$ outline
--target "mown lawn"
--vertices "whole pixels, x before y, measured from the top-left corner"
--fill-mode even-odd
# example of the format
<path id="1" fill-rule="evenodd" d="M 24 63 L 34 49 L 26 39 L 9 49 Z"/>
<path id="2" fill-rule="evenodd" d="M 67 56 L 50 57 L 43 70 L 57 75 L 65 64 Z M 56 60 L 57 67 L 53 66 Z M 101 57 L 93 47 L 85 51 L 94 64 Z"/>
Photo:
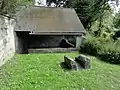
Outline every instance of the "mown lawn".
<path id="1" fill-rule="evenodd" d="M 10 60 L 2 67 L 0 69 L 0 90 L 120 90 L 120 66 L 118 65 L 114 65 L 103 62 L 99 60 L 94 57 L 91 57 L 92 69 L 88 70 L 76 71 L 67 71 L 63 69 L 60 67 L 60 63 L 63 62 L 63 56 L 66 55 L 73 57 L 74 57 L 80 54 L 77 53 L 56 53 L 52 54 L 40 54 L 16 55 Z"/>

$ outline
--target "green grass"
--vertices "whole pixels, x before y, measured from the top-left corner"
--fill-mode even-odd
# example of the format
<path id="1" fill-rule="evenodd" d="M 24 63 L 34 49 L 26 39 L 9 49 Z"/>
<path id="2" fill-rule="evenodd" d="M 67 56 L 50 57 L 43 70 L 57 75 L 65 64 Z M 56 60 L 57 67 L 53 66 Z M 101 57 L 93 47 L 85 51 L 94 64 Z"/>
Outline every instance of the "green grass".
<path id="1" fill-rule="evenodd" d="M 60 63 L 64 61 L 63 58 L 64 55 L 66 55 L 70 56 L 74 58 L 76 56 L 80 54 L 76 53 L 55 53 L 53 54 L 34 54 L 28 55 L 16 55 L 10 60 L 2 67 L 0 69 L 0 90 L 120 90 L 120 66 L 118 65 L 114 65 L 103 62 L 99 60 L 94 57 L 90 57 L 91 59 L 92 67 L 90 70 L 74 71 L 67 71 L 63 69 L 60 67 Z"/>

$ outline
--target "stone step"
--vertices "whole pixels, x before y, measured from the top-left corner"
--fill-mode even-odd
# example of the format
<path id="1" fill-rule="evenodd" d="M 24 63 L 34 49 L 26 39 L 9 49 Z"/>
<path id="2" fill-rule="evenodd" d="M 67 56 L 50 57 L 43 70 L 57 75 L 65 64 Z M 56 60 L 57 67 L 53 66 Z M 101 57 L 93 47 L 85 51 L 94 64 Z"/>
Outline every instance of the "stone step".
<path id="1" fill-rule="evenodd" d="M 28 52 L 31 53 L 56 53 L 59 52 L 57 53 L 66 52 L 75 52 L 79 50 L 75 48 L 40 48 L 38 49 L 28 49 Z"/>

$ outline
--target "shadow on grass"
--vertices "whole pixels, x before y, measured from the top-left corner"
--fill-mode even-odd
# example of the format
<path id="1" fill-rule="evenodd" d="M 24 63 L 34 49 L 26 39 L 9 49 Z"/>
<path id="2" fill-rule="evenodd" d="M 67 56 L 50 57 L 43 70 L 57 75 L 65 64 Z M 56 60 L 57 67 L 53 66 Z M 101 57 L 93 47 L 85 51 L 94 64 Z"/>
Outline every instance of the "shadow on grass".
<path id="1" fill-rule="evenodd" d="M 60 64 L 61 68 L 65 71 L 70 71 L 71 69 L 67 66 L 65 62 L 61 62 Z"/>

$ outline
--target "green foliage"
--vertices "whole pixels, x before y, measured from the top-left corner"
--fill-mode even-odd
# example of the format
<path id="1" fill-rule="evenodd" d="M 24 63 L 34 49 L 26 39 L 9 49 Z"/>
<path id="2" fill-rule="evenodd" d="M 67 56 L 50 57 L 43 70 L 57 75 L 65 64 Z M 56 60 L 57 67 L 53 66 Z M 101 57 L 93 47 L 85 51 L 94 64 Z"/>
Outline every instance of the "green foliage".
<path id="1" fill-rule="evenodd" d="M 104 48 L 103 50 L 99 55 L 101 59 L 111 63 L 118 64 L 120 64 L 120 49 L 119 44 L 120 46 L 120 41 L 115 42 L 117 43 L 111 43 L 104 45 L 103 44 Z"/>
<path id="2" fill-rule="evenodd" d="M 97 57 L 102 58 L 100 59 L 111 63 L 120 64 L 120 49 L 119 44 L 120 46 L 120 41 L 114 42 L 109 38 L 109 39 L 104 38 L 100 37 L 98 38 L 97 36 L 97 38 L 93 36 L 89 35 L 88 34 L 88 39 L 87 40 L 81 48 L 81 52 L 86 53 L 92 55 L 99 56 Z"/>
<path id="3" fill-rule="evenodd" d="M 116 14 L 114 18 L 114 22 L 113 23 L 115 28 L 120 29 L 120 10 L 119 13 Z"/>
<path id="4" fill-rule="evenodd" d="M 114 30 L 113 20 L 114 16 L 113 18 L 111 11 L 109 11 L 109 10 L 105 12 L 103 18 L 102 16 L 101 24 L 99 20 L 96 20 L 92 25 L 90 29 L 91 29 L 91 33 L 92 33 L 96 36 L 100 37 L 107 38 L 109 37 L 109 38 L 111 37 L 108 36 L 112 34 Z"/>
<path id="5" fill-rule="evenodd" d="M 81 47 L 81 52 L 82 52 L 92 55 L 97 55 L 104 50 L 105 46 L 104 48 L 105 44 L 106 44 L 110 42 L 111 40 L 106 38 L 96 37 L 92 35 L 88 34 L 87 37 L 87 39 Z"/>
<path id="6" fill-rule="evenodd" d="M 7 15 L 12 16 L 15 12 L 16 14 L 16 12 L 20 7 L 22 5 L 27 5 L 33 0 L 0 0 L 0 14 L 3 15 Z"/>
<path id="7" fill-rule="evenodd" d="M 75 9 L 77 13 L 85 28 L 89 29 L 90 28 L 92 23 L 97 20 L 100 19 L 101 20 L 104 15 L 104 12 L 106 12 L 106 10 L 109 10 L 109 5 L 107 4 L 107 0 L 70 0 L 68 4 L 68 7 L 72 7 L 75 8 Z"/>
<path id="8" fill-rule="evenodd" d="M 86 53 L 92 55 L 97 55 L 101 48 L 100 49 L 101 45 L 100 47 L 100 41 L 99 43 L 98 38 L 88 35 L 90 36 L 87 37 L 87 41 L 84 42 L 84 45 L 81 46 L 81 50 L 80 51 L 84 53 Z"/>

